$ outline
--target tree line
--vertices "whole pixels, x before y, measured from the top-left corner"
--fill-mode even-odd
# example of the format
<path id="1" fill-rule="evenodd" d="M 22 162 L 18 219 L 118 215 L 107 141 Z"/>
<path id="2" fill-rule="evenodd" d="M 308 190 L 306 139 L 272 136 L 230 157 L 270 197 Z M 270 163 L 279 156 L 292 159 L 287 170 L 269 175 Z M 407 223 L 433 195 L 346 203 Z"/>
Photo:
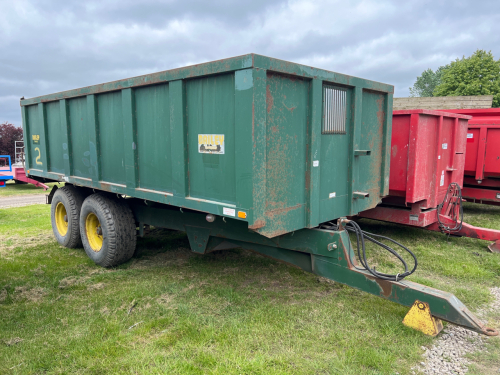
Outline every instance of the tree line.
<path id="1" fill-rule="evenodd" d="M 430 69 L 425 70 L 410 89 L 410 97 L 455 96 L 493 95 L 493 107 L 500 107 L 500 60 L 495 60 L 491 52 L 478 49 L 474 54 L 469 57 L 463 57 L 438 68 L 434 71 Z"/>

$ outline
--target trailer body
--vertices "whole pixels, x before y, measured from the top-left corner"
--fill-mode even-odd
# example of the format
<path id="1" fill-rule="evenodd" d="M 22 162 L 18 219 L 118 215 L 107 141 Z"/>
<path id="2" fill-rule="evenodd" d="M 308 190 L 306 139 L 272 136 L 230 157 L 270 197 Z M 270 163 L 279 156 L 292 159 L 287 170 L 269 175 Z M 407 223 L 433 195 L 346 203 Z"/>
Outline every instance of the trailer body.
<path id="1" fill-rule="evenodd" d="M 495 205 L 500 205 L 500 108 L 489 108 L 487 109 L 447 109 L 442 111 L 444 111 L 472 116 L 468 126 L 466 156 L 464 174 L 464 183 L 463 196 L 469 201 L 480 203 Z"/>
<path id="2" fill-rule="evenodd" d="M 28 175 L 84 186 L 147 200 L 196 210 L 245 221 L 251 229 L 268 238 L 303 228 L 312 228 L 325 221 L 353 214 L 376 205 L 388 191 L 389 157 L 393 86 L 251 54 L 242 56 L 54 94 L 21 101 L 27 167 Z"/>

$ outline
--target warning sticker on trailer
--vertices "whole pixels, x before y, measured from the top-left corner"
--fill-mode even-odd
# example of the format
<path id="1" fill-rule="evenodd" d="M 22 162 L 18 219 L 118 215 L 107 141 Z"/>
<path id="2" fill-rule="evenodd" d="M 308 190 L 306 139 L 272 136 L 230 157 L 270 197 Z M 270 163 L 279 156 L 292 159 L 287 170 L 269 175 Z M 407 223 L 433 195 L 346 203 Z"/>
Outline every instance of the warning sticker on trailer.
<path id="1" fill-rule="evenodd" d="M 198 147 L 199 153 L 218 154 L 225 154 L 224 139 L 224 135 L 220 134 L 198 134 Z"/>
<path id="2" fill-rule="evenodd" d="M 467 133 L 467 142 L 469 143 L 474 142 L 474 140 L 473 133 Z"/>
<path id="3" fill-rule="evenodd" d="M 443 186 L 444 184 L 444 180 L 445 176 L 444 175 L 444 171 L 443 169 L 441 176 L 440 182 L 440 186 Z"/>

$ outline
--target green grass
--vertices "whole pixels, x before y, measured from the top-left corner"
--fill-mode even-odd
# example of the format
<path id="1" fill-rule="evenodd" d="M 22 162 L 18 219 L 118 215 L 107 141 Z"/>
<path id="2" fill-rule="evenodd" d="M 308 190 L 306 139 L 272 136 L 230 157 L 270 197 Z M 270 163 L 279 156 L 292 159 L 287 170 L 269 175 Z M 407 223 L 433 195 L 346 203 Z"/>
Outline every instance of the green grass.
<path id="1" fill-rule="evenodd" d="M 244 251 L 237 250 L 205 255 L 192 254 L 184 233 L 155 229 L 150 236 L 138 240 L 138 249 L 132 261 L 114 269 L 103 269 L 93 264 L 81 249 L 64 249 L 52 238 L 49 216 L 50 208 L 47 204 L 0 210 L 0 373 L 15 374 L 102 374 L 106 373 L 159 374 L 170 373 L 213 374 L 410 374 L 412 366 L 421 361 L 422 346 L 431 346 L 434 340 L 401 324 L 407 308 L 336 283 L 331 283 L 287 265 Z M 419 257 L 419 269 L 408 279 L 455 293 L 472 311 L 491 301 L 487 288 L 500 285 L 500 254 L 488 253 L 485 242 L 464 238 L 448 238 L 441 234 L 362 219 L 360 224 L 365 230 L 386 235 L 408 245 Z M 489 339 L 489 353 L 473 354 L 471 370 L 481 373 L 483 367 L 500 368 L 500 339 Z M 500 229 L 500 207 L 481 209 L 466 205 L 466 218 Z M 370 261 L 383 271 L 399 271 L 392 259 L 370 246 Z M 489 325 L 500 328 L 499 316 L 491 316 Z"/>
<path id="2" fill-rule="evenodd" d="M 37 187 L 31 184 L 15 184 L 14 181 L 9 181 L 4 188 L 0 188 L 0 197 L 15 196 L 25 195 L 38 194 L 42 194 L 50 192 L 50 188 L 58 183 L 48 183 L 45 185 L 49 186 L 49 190 L 45 191 L 41 187 Z"/>

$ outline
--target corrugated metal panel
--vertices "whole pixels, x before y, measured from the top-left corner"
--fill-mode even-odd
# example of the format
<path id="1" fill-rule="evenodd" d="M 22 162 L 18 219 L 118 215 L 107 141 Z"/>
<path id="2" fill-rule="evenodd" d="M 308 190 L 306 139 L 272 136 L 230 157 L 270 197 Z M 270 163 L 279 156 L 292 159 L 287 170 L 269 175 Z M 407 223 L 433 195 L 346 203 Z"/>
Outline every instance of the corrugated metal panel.
<path id="1" fill-rule="evenodd" d="M 324 110 L 322 134 L 345 134 L 346 132 L 347 99 L 347 89 L 325 85 L 324 88 Z"/>

